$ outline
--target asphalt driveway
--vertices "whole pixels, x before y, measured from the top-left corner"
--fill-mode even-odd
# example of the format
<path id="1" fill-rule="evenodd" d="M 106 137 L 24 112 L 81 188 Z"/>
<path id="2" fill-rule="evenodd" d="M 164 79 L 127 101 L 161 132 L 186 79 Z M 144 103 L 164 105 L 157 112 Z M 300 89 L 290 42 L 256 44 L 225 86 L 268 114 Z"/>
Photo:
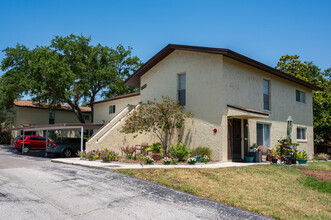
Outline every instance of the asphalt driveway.
<path id="1" fill-rule="evenodd" d="M 45 158 L 28 155 L 24 156 L 17 154 L 7 146 L 0 146 L 0 207 L 1 219 L 121 219 L 266 219 L 268 218 L 253 213 L 179 191 L 112 171 L 108 171 L 70 165 L 66 165 L 50 162 L 50 158 Z"/>

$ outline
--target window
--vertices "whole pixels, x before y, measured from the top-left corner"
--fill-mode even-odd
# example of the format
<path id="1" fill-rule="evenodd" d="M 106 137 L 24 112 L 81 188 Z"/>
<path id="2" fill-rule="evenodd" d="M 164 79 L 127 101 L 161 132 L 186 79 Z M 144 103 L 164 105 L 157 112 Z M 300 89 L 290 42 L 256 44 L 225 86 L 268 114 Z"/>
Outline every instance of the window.
<path id="1" fill-rule="evenodd" d="M 55 113 L 56 112 L 53 111 L 49 112 L 49 124 L 55 124 Z"/>
<path id="2" fill-rule="evenodd" d="M 184 73 L 182 74 L 178 74 L 178 96 L 177 94 L 179 102 L 179 103 L 184 106 L 186 105 L 186 74 Z"/>
<path id="3" fill-rule="evenodd" d="M 296 101 L 301 103 L 305 103 L 305 93 L 301 91 L 297 90 L 296 91 Z"/>
<path id="4" fill-rule="evenodd" d="M 261 145 L 265 146 L 270 147 L 270 124 L 257 123 L 257 145 L 259 146 Z"/>
<path id="5" fill-rule="evenodd" d="M 115 113 L 115 105 L 111 105 L 110 107 L 109 105 L 109 114 L 111 114 Z"/>
<path id="6" fill-rule="evenodd" d="M 266 110 L 270 110 L 270 82 L 267 80 L 263 80 L 263 101 L 264 109 Z"/>
<path id="7" fill-rule="evenodd" d="M 90 116 L 88 115 L 84 115 L 84 120 L 86 121 L 90 120 Z"/>
<path id="8" fill-rule="evenodd" d="M 298 127 L 297 130 L 297 139 L 300 140 L 306 140 L 306 128 L 302 128 Z"/>

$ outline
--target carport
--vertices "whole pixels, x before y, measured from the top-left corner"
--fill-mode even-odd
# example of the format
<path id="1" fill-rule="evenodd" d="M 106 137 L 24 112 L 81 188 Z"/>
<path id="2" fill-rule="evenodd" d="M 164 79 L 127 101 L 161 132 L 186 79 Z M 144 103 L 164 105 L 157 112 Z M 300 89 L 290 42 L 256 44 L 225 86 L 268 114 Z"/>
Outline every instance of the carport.
<path id="1" fill-rule="evenodd" d="M 40 125 L 23 127 L 15 128 L 10 129 L 24 132 L 23 133 L 23 137 L 25 136 L 25 132 L 28 131 L 46 131 L 46 147 L 47 149 L 48 141 L 48 133 L 49 131 L 62 130 L 80 130 L 81 138 L 80 148 L 82 152 L 83 150 L 83 144 L 84 130 L 87 130 L 98 129 L 104 125 L 102 124 L 96 124 L 88 123 L 90 124 L 76 123 L 67 124 L 63 123 L 65 124 L 58 124 Z M 22 153 L 23 155 L 24 153 L 24 144 L 25 138 L 23 138 Z M 47 152 L 45 148 L 45 157 L 47 157 Z"/>

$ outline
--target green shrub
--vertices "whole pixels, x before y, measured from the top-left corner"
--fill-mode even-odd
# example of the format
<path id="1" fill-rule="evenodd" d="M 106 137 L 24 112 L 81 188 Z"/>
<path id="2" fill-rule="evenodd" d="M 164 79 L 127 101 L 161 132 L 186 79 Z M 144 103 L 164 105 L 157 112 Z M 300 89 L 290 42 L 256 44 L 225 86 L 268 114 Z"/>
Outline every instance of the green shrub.
<path id="1" fill-rule="evenodd" d="M 208 147 L 204 147 L 200 146 L 192 150 L 192 156 L 208 156 L 210 159 L 211 155 L 211 149 Z"/>
<path id="2" fill-rule="evenodd" d="M 184 161 L 185 158 L 191 153 L 189 149 L 186 145 L 179 142 L 175 145 L 172 145 L 170 148 L 170 152 L 173 157 L 178 158 L 179 161 Z"/>
<path id="3" fill-rule="evenodd" d="M 153 143 L 150 147 L 154 154 L 155 153 L 161 153 L 162 145 L 161 143 Z"/>
<path id="4" fill-rule="evenodd" d="M 10 144 L 11 140 L 11 133 L 10 133 L 6 131 L 0 131 L 0 144 Z"/>

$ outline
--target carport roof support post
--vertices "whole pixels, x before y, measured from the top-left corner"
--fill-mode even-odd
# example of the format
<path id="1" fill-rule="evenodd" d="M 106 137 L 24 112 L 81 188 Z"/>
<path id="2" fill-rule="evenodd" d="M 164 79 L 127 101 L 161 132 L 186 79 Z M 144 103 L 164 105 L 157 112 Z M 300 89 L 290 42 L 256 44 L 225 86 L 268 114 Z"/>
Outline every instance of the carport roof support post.
<path id="1" fill-rule="evenodd" d="M 82 159 L 83 145 L 83 135 L 84 137 L 83 130 L 83 125 L 81 128 L 81 156 L 80 156 Z"/>
<path id="2" fill-rule="evenodd" d="M 22 149 L 22 154 L 24 154 L 24 145 L 25 135 L 25 131 L 23 129 L 23 142 L 22 147 L 21 151 Z"/>

